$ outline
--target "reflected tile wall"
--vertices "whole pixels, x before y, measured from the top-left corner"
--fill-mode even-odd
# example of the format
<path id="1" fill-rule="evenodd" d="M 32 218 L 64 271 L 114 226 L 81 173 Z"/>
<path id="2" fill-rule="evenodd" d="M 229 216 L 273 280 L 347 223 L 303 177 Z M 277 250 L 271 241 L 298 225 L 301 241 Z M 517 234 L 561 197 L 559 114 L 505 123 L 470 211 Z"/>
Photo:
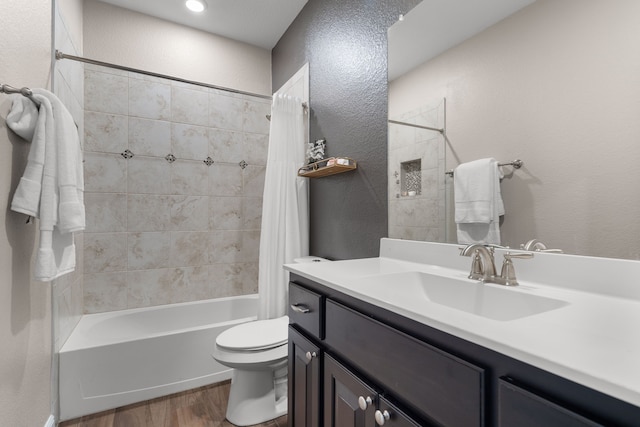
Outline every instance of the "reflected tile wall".
<path id="1" fill-rule="evenodd" d="M 84 313 L 91 313 L 253 293 L 257 292 L 258 260 L 262 201 L 268 141 L 270 101 L 91 65 L 87 65 L 85 73 L 85 164 L 87 227 L 83 254 L 84 282 Z M 129 149 L 135 156 L 127 160 L 120 154 Z M 164 159 L 169 153 L 176 158 L 172 163 Z M 204 162 L 208 156 L 215 162 L 209 166 Z M 238 165 L 243 159 L 248 165 L 243 169 Z"/>
<path id="2" fill-rule="evenodd" d="M 389 237 L 402 239 L 446 242 L 445 180 L 447 179 L 444 173 L 445 145 L 443 138 L 436 132 L 398 124 L 389 124 L 388 171 L 389 219 Z M 392 118 L 403 122 L 440 128 L 444 127 L 444 100 L 439 100 Z M 420 191 L 414 195 L 402 188 L 403 165 L 408 162 L 419 164 Z"/>

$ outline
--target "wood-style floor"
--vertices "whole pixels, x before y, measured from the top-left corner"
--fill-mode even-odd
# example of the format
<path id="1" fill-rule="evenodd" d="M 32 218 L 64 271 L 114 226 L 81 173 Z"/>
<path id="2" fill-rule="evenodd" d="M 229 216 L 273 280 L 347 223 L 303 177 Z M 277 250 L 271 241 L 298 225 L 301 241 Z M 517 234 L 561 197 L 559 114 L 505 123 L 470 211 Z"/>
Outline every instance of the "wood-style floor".
<path id="1" fill-rule="evenodd" d="M 203 387 L 188 391 L 91 415 L 61 423 L 58 427 L 233 427 L 233 425 L 225 419 L 225 413 L 228 397 L 230 381 Z M 275 420 L 257 425 L 257 427 L 287 427 L 287 415 Z"/>

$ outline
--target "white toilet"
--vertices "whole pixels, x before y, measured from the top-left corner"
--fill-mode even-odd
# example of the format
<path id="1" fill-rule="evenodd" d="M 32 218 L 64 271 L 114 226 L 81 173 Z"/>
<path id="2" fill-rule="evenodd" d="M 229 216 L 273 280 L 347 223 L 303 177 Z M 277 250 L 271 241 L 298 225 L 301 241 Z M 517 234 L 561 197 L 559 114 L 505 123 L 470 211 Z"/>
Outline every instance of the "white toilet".
<path id="1" fill-rule="evenodd" d="M 213 355 L 214 359 L 226 366 L 234 368 L 226 416 L 229 421 L 238 426 L 245 426 L 262 423 L 274 419 L 287 413 L 287 370 L 288 340 L 288 315 L 274 319 L 253 321 L 230 328 L 218 335 Z M 326 260 L 316 257 L 304 257 L 295 260 L 295 262 L 317 262 Z"/>
<path id="2" fill-rule="evenodd" d="M 217 337 L 213 357 L 223 365 L 234 368 L 226 416 L 229 421 L 238 426 L 245 426 L 262 423 L 287 413 L 287 399 L 286 390 L 288 342 L 288 316 L 274 319 L 255 321 L 242 324 L 224 331 Z M 276 383 L 283 384 L 281 393 L 277 393 Z"/>

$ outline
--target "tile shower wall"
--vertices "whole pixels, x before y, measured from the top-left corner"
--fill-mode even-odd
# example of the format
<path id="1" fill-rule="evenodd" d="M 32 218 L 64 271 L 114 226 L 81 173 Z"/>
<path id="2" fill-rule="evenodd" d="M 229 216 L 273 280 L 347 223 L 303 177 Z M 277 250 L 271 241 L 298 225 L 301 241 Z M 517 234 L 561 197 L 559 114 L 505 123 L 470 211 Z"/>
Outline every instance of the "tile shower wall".
<path id="1" fill-rule="evenodd" d="M 389 237 L 404 239 L 446 242 L 445 191 L 445 149 L 443 137 L 437 132 L 404 125 L 389 124 L 388 166 L 389 200 Z M 391 118 L 406 123 L 418 124 L 438 128 L 444 127 L 444 100 L 433 103 Z"/>
<path id="2" fill-rule="evenodd" d="M 84 311 L 90 313 L 252 293 L 257 292 L 258 259 L 264 177 L 268 142 L 270 101 L 102 67 L 87 66 L 85 72 L 85 173 L 87 224 L 84 242 Z M 134 156 L 127 159 L 122 155 L 128 149 Z M 210 166 L 204 162 L 207 158 L 214 160 Z"/>

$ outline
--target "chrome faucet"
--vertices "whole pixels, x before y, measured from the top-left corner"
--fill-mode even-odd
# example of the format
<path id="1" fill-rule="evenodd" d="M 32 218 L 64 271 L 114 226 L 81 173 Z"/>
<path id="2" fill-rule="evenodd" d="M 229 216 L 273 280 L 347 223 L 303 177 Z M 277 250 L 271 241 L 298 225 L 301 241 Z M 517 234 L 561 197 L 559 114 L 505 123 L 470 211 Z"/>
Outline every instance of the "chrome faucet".
<path id="1" fill-rule="evenodd" d="M 462 248 L 460 254 L 463 256 L 473 256 L 473 259 L 471 271 L 468 277 L 475 280 L 481 280 L 484 282 L 490 282 L 492 278 L 495 278 L 496 274 L 496 270 L 494 256 L 494 248 L 489 248 L 481 244 L 471 244 L 464 248 Z"/>
<path id="2" fill-rule="evenodd" d="M 488 248 L 481 244 L 471 244 L 461 250 L 460 254 L 463 256 L 473 256 L 471 271 L 468 277 L 475 280 L 480 280 L 484 283 L 493 283 L 508 286 L 518 286 L 512 259 L 515 258 L 525 259 L 534 257 L 532 253 L 517 254 L 505 253 L 501 273 L 498 277 L 496 270 L 494 255 L 494 249 L 491 247 Z"/>

